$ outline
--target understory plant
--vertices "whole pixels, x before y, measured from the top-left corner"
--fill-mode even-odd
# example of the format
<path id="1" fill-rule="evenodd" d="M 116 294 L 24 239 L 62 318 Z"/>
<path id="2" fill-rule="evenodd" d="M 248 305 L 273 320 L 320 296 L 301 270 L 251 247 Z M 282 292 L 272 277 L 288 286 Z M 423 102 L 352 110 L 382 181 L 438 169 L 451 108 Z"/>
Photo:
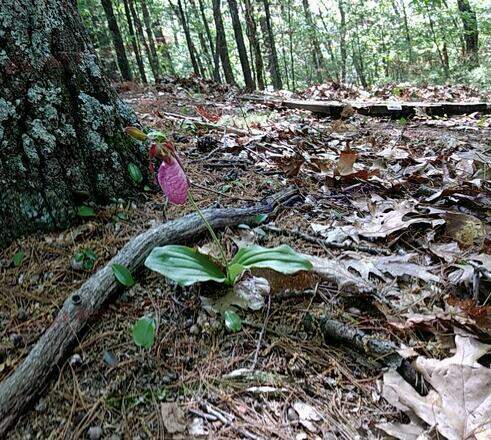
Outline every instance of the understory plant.
<path id="1" fill-rule="evenodd" d="M 231 286 L 240 280 L 245 271 L 254 268 L 265 268 L 286 274 L 292 274 L 299 271 L 312 269 L 312 265 L 308 259 L 298 254 L 288 246 L 284 245 L 270 249 L 255 245 L 241 246 L 231 260 L 228 259 L 222 246 L 212 227 L 196 203 L 190 189 L 191 185 L 173 144 L 167 140 L 164 134 L 158 131 L 152 131 L 146 133 L 134 127 L 127 127 L 126 132 L 137 140 L 150 142 L 149 157 L 151 161 L 156 158 L 161 161 L 158 171 L 157 180 L 164 194 L 170 203 L 177 204 L 183 204 L 189 201 L 207 228 L 220 255 L 220 262 L 216 262 L 209 256 L 189 247 L 180 245 L 168 245 L 160 247 L 155 247 L 145 261 L 145 266 L 182 286 L 187 286 L 200 282 L 212 281 Z M 150 171 L 154 172 L 153 162 L 150 163 Z"/>

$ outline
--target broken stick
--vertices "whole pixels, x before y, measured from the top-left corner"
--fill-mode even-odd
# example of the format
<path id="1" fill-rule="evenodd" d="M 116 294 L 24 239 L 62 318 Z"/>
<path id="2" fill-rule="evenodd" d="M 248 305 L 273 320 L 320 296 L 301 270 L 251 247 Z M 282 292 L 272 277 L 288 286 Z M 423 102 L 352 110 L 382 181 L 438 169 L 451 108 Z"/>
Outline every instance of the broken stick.
<path id="1" fill-rule="evenodd" d="M 116 263 L 126 266 L 130 272 L 134 273 L 155 246 L 186 242 L 205 232 L 207 228 L 197 214 L 191 214 L 155 227 L 139 235 L 126 244 L 105 266 L 92 276 L 75 292 L 67 298 L 54 321 L 41 337 L 21 364 L 0 385 L 0 438 L 5 438 L 6 433 L 30 402 L 31 403 L 43 388 L 52 370 L 63 361 L 80 336 L 86 325 L 121 287 L 113 274 L 112 265 Z M 286 204 L 298 195 L 296 189 L 289 189 L 272 196 L 253 206 L 240 208 L 207 209 L 202 212 L 213 228 L 223 228 L 253 221 L 256 215 L 271 213 L 278 207 Z"/>

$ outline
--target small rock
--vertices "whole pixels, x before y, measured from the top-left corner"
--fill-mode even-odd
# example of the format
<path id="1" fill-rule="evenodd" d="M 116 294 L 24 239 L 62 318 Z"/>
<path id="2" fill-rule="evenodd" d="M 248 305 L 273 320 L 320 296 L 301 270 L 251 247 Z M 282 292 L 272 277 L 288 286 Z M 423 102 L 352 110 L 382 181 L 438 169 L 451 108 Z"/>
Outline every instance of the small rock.
<path id="1" fill-rule="evenodd" d="M 295 421 L 299 419 L 298 413 L 291 407 L 289 407 L 287 411 L 287 419 L 290 421 Z"/>
<path id="2" fill-rule="evenodd" d="M 70 358 L 69 363 L 72 368 L 76 368 L 81 366 L 83 363 L 83 361 L 80 355 L 79 354 L 75 354 Z"/>
<path id="3" fill-rule="evenodd" d="M 90 427 L 88 430 L 88 436 L 90 440 L 99 440 L 102 436 L 102 428 L 101 428 L 97 426 L 93 427 Z"/>
<path id="4" fill-rule="evenodd" d="M 10 340 L 15 348 L 19 347 L 22 343 L 23 339 L 22 336 L 16 333 L 14 333 L 10 335 Z"/>
<path id="5" fill-rule="evenodd" d="M 193 335 L 198 336 L 201 332 L 200 327 L 196 324 L 195 324 L 191 326 L 189 330 L 190 334 Z"/>
<path id="6" fill-rule="evenodd" d="M 37 411 L 39 413 L 43 413 L 46 411 L 47 407 L 46 402 L 42 399 L 40 399 L 35 406 L 35 411 Z"/>
<path id="7" fill-rule="evenodd" d="M 22 309 L 19 309 L 16 316 L 17 320 L 21 322 L 25 321 L 29 318 L 29 314 L 28 313 L 25 309 L 21 308 Z"/>

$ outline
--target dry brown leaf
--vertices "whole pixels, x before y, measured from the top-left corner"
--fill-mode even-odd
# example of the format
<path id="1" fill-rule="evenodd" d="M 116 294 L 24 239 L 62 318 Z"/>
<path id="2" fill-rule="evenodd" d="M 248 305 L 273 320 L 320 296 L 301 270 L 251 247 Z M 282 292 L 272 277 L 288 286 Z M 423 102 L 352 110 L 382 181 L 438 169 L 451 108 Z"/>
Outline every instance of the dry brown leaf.
<path id="1" fill-rule="evenodd" d="M 358 156 L 358 153 L 348 150 L 346 150 L 341 152 L 335 171 L 334 175 L 345 176 L 350 175 L 354 173 L 353 166 Z"/>
<path id="2" fill-rule="evenodd" d="M 186 431 L 186 422 L 185 415 L 183 411 L 176 402 L 167 402 L 165 403 L 161 403 L 161 414 L 162 418 L 166 431 L 170 434 L 182 433 Z"/>
<path id="3" fill-rule="evenodd" d="M 486 232 L 483 223 L 477 218 L 471 215 L 459 213 L 447 212 L 444 217 L 446 222 L 446 233 L 461 244 L 467 247 L 471 246 L 476 242 L 480 242 L 484 239 Z"/>
<path id="4" fill-rule="evenodd" d="M 479 358 L 491 351 L 491 346 L 481 343 L 470 335 L 456 335 L 455 337 L 456 351 L 454 356 L 441 360 L 419 356 L 414 363 L 415 368 L 421 373 L 433 388 L 426 396 L 422 396 L 394 370 L 384 374 L 383 395 L 391 404 L 408 415 L 411 421 L 410 425 L 403 425 L 399 423 L 383 423 L 376 426 L 399 439 L 416 439 L 428 432 L 431 427 L 435 428 L 441 435 L 450 440 L 458 440 L 468 438 L 491 439 L 491 369 L 478 363 Z"/>

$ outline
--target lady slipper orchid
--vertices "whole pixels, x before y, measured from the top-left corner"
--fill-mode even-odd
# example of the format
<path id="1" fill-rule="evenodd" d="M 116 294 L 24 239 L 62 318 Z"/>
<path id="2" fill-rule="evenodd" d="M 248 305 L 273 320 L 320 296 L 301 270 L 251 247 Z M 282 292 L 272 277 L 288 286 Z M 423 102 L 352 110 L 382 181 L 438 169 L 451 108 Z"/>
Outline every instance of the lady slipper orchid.
<path id="1" fill-rule="evenodd" d="M 171 142 L 167 142 L 162 145 L 162 149 L 156 153 L 157 157 L 162 157 L 163 160 L 159 168 L 157 177 L 160 187 L 171 203 L 176 204 L 183 204 L 187 201 L 189 186 L 189 182 L 174 147 Z"/>

